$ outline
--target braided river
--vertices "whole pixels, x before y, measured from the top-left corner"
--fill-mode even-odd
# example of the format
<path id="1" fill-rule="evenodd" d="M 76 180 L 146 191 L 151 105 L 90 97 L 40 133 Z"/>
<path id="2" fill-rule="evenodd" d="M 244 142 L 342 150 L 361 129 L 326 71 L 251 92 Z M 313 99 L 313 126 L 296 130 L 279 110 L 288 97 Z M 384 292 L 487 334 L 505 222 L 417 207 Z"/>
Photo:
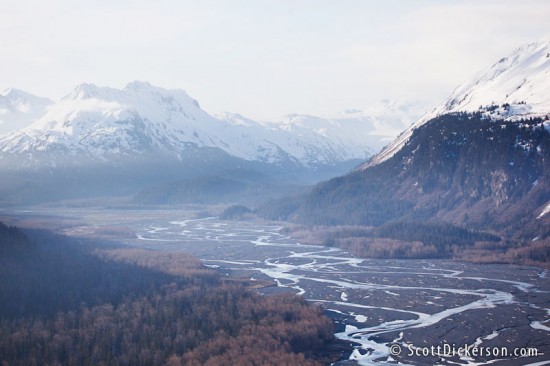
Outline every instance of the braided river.
<path id="1" fill-rule="evenodd" d="M 395 260 L 363 259 L 336 248 L 301 244 L 287 235 L 280 223 L 225 221 L 191 210 L 83 210 L 61 211 L 56 214 L 75 221 L 64 229 L 65 233 L 74 236 L 89 236 L 105 227 L 123 228 L 133 234 L 121 240 L 127 245 L 154 250 L 188 252 L 200 258 L 206 266 L 217 269 L 223 275 L 240 276 L 252 280 L 272 282 L 274 286 L 263 288 L 263 292 L 291 291 L 323 307 L 336 324 L 335 336 L 350 347 L 337 365 L 524 365 L 537 366 L 550 364 L 550 271 L 535 267 L 495 264 L 482 265 L 441 260 Z"/>

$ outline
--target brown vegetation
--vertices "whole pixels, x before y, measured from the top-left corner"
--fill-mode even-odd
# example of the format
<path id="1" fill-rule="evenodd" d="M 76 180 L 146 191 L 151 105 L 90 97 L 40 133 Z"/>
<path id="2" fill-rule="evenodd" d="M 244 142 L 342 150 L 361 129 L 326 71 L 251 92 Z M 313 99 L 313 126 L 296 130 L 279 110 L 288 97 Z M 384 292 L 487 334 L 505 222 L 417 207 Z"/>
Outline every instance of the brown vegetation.
<path id="1" fill-rule="evenodd" d="M 184 278 L 194 278 L 201 277 L 204 279 L 208 279 L 218 278 L 217 273 L 203 266 L 199 259 L 187 253 L 181 252 L 169 252 L 153 251 L 135 248 L 133 249 L 123 248 L 117 249 L 96 249 L 93 253 L 103 260 L 107 260 L 136 265 Z"/>
<path id="2" fill-rule="evenodd" d="M 401 258 L 405 259 L 422 258 L 430 258 L 437 257 L 437 249 L 432 245 L 426 245 L 418 241 L 410 242 L 402 241 L 393 239 L 377 238 L 345 238 L 335 240 L 336 246 L 362 257 L 373 258 Z"/>
<path id="3" fill-rule="evenodd" d="M 94 229 L 94 237 L 102 236 L 100 237 L 119 238 L 132 238 L 136 237 L 136 232 L 132 229 L 127 227 L 119 226 L 100 226 Z"/>
<path id="4" fill-rule="evenodd" d="M 543 240 L 537 240 L 522 246 L 503 243 L 499 246 L 495 247 L 494 243 L 476 243 L 475 247 L 461 251 L 454 258 L 454 259 L 478 263 L 508 263 L 530 265 L 544 267 L 550 269 L 550 237 Z"/>
<path id="5" fill-rule="evenodd" d="M 32 243 L 18 230 L 0 225 L 0 275 L 11 282 L 0 284 L 0 353 L 0 364 L 15 365 L 112 365 L 316 365 L 323 348 L 333 340 L 332 323 L 319 308 L 294 295 L 261 296 L 240 281 L 222 281 L 216 271 L 204 268 L 197 259 L 183 253 L 169 253 L 132 249 L 99 250 L 63 237 L 34 233 Z"/>
<path id="6" fill-rule="evenodd" d="M 378 227 L 356 226 L 316 226 L 312 227 L 300 226 L 293 226 L 286 229 L 287 233 L 291 235 L 302 243 L 335 246 L 362 257 L 373 258 L 398 259 L 439 258 L 453 258 L 458 253 L 464 252 L 464 248 L 475 247 L 476 243 L 483 241 L 489 245 L 498 246 L 501 240 L 495 235 L 468 230 L 448 224 L 398 222 L 385 224 Z"/>
<path id="7" fill-rule="evenodd" d="M 364 226 L 289 226 L 284 231 L 303 244 L 323 245 L 339 247 L 361 257 L 370 258 L 393 259 L 445 258 L 476 263 L 506 263 L 532 265 L 550 268 L 550 237 L 540 240 L 525 242 L 501 239 L 495 235 L 462 229 L 448 224 L 434 224 L 392 223 L 375 228 Z"/>
<path id="8" fill-rule="evenodd" d="M 70 365 L 94 364 L 145 365 L 163 365 L 170 359 L 171 364 L 194 365 L 251 365 L 256 363 L 272 365 L 285 364 L 298 364 L 315 365 L 313 360 L 306 361 L 304 353 L 312 354 L 332 339 L 332 325 L 329 319 L 323 316 L 321 310 L 310 305 L 293 295 L 263 297 L 252 293 L 240 286 L 228 285 L 214 287 L 184 286 L 173 283 L 164 286 L 150 295 L 122 303 L 115 307 L 110 304 L 98 305 L 91 308 L 83 307 L 79 310 L 59 313 L 53 318 L 45 319 L 24 318 L 16 321 L 3 320 L 0 329 L 0 360 L 8 363 L 29 365 L 58 363 Z"/>

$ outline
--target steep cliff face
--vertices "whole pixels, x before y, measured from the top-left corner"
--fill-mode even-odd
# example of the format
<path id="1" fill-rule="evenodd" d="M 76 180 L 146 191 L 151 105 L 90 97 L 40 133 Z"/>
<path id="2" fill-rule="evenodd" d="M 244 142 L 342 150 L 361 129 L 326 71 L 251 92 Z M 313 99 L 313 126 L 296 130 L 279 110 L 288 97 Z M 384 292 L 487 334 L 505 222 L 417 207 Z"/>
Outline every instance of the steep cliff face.
<path id="1" fill-rule="evenodd" d="M 510 122 L 490 120 L 481 113 L 454 113 L 438 117 L 415 129 L 406 144 L 391 158 L 377 165 L 319 184 L 293 214 L 297 220 L 308 223 L 327 224 L 352 224 L 379 225 L 385 222 L 398 220 L 415 221 L 445 221 L 474 228 L 491 229 L 522 235 L 547 235 L 543 223 L 550 222 L 547 214 L 541 215 L 550 200 L 550 135 L 547 122 L 541 119 Z"/>

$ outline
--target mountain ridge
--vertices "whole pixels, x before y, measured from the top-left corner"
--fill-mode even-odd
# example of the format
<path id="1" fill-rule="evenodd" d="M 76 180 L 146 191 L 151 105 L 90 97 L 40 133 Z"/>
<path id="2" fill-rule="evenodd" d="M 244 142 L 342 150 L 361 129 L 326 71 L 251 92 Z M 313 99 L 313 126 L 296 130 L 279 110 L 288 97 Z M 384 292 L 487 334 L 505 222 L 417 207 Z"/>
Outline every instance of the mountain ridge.
<path id="1" fill-rule="evenodd" d="M 442 107 L 423 117 L 377 155 L 350 173 L 317 184 L 310 193 L 293 200 L 292 206 L 284 202 L 260 209 L 259 213 L 267 217 L 314 225 L 355 225 L 378 226 L 396 222 L 445 223 L 477 230 L 491 231 L 523 243 L 550 239 L 550 164 L 550 91 L 546 87 L 550 82 L 550 39 L 516 49 L 509 68 L 502 69 L 502 62 L 497 63 L 500 73 L 494 73 L 493 67 L 483 75 L 494 75 L 497 83 L 508 73 L 514 73 L 516 80 L 528 79 L 531 86 L 529 97 L 511 104 L 498 100 L 470 110 L 470 103 L 463 106 L 453 100 L 465 100 L 462 95 L 476 93 L 472 89 L 459 87 Z M 475 77 L 473 82 L 465 83 L 482 89 L 485 85 Z M 530 78 L 520 75 L 523 67 L 527 75 L 536 75 Z M 506 98 L 506 90 L 499 89 L 499 94 Z"/>
<path id="2" fill-rule="evenodd" d="M 412 131 L 436 117 L 447 113 L 464 112 L 471 113 L 481 111 L 487 118 L 510 121 L 519 119 L 540 117 L 545 118 L 550 114 L 550 34 L 538 41 L 523 45 L 517 48 L 509 55 L 500 59 L 487 70 L 481 72 L 466 82 L 458 86 L 444 102 L 423 116 L 403 132 L 390 144 L 364 164 L 358 169 L 363 169 L 380 163 L 392 157 L 407 141 L 412 136 Z"/>
<path id="3" fill-rule="evenodd" d="M 54 104 L 51 99 L 39 97 L 21 90 L 13 88 L 9 88 L 0 93 L 0 134 L 6 132 L 13 130 L 24 128 L 31 124 L 37 118 L 45 113 L 50 106 Z"/>
<path id="4" fill-rule="evenodd" d="M 96 195 L 120 195 L 131 196 L 153 187 L 176 187 L 169 182 L 185 182 L 203 176 L 218 176 L 221 171 L 249 169 L 270 176 L 284 184 L 310 184 L 349 171 L 374 152 L 369 146 L 370 141 L 379 141 L 393 132 L 384 130 L 380 117 L 371 120 L 359 111 L 353 118 L 327 119 L 310 116 L 292 115 L 279 122 L 259 122 L 234 113 L 215 117 L 200 108 L 200 104 L 183 90 L 159 88 L 146 82 L 135 81 L 121 89 L 102 87 L 88 83 L 80 84 L 58 102 L 48 107 L 44 114 L 29 126 L 0 135 L 0 169 L 4 178 L 0 183 L 0 201 L 6 204 L 28 203 Z M 393 127 L 398 126 L 404 113 L 396 113 Z M 361 136 L 371 133 L 375 135 L 364 143 Z"/>
<path id="5" fill-rule="evenodd" d="M 276 122 L 259 122 L 237 114 L 226 113 L 219 116 L 212 116 L 200 108 L 200 104 L 181 89 L 166 89 L 154 86 L 146 82 L 134 81 L 120 89 L 98 86 L 88 83 L 81 84 L 55 104 L 49 106 L 45 114 L 29 126 L 0 135 L 0 162 L 23 155 L 28 165 L 40 165 L 40 155 L 45 155 L 49 164 L 63 164 L 62 159 L 56 161 L 55 153 L 59 151 L 64 155 L 79 156 L 98 161 L 107 161 L 114 155 L 138 155 L 146 151 L 162 151 L 178 158 L 191 146 L 217 148 L 234 157 L 269 164 L 283 164 L 289 161 L 309 169 L 355 160 L 359 161 L 373 154 L 384 142 L 406 124 L 405 112 L 393 115 L 392 125 L 387 129 L 382 116 L 371 117 L 363 115 L 345 116 L 330 119 L 303 115 L 290 115 L 284 120 Z"/>
<path id="6" fill-rule="evenodd" d="M 375 165 L 317 184 L 312 191 L 304 196 L 288 209 L 288 205 L 282 203 L 279 210 L 262 208 L 267 217 L 315 225 L 356 225 L 377 226 L 390 222 L 445 222 L 478 230 L 488 230 L 524 240 L 541 239 L 549 237 L 550 174 L 550 132 L 544 126 L 544 121 L 540 119 L 531 119 L 518 123 L 505 123 L 483 119 L 482 113 L 468 114 L 464 112 L 439 116 L 414 130 L 410 140 L 393 157 Z M 491 148 L 485 147 L 490 142 Z"/>

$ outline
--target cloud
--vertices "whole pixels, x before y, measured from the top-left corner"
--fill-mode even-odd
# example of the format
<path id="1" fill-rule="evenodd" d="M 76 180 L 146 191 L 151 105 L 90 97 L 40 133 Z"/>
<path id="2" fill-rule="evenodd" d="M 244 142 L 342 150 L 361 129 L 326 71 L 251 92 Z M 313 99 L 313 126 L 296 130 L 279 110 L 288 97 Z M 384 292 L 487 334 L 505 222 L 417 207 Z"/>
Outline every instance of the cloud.
<path id="1" fill-rule="evenodd" d="M 340 50 L 342 57 L 346 58 L 353 69 L 357 70 L 364 69 L 364 82 L 376 86 L 386 93 L 410 96 L 420 93 L 433 98 L 444 93 L 449 94 L 456 85 L 465 81 L 478 71 L 487 68 L 501 57 L 526 42 L 532 41 L 543 35 L 547 28 L 547 20 L 550 13 L 550 4 L 539 1 L 514 2 L 508 1 L 486 1 L 482 2 L 466 1 L 439 1 L 415 8 L 388 22 L 377 30 L 384 36 L 366 42 L 361 40 Z"/>
<path id="2" fill-rule="evenodd" d="M 164 87 L 185 89 L 210 112 L 235 111 L 258 118 L 273 118 L 288 113 L 333 114 L 348 108 L 360 108 L 383 98 L 400 99 L 423 97 L 435 103 L 451 93 L 455 86 L 471 77 L 476 71 L 486 68 L 515 47 L 544 35 L 550 13 L 550 2 L 533 0 L 440 1 L 436 0 L 409 1 L 351 0 L 332 1 L 284 0 L 154 1 L 58 0 L 46 1 L 21 0 L 4 4 L 0 17 L 0 68 L 5 69 L 0 88 L 14 86 L 57 99 L 83 81 L 119 87 L 134 79 L 146 80 Z"/>

